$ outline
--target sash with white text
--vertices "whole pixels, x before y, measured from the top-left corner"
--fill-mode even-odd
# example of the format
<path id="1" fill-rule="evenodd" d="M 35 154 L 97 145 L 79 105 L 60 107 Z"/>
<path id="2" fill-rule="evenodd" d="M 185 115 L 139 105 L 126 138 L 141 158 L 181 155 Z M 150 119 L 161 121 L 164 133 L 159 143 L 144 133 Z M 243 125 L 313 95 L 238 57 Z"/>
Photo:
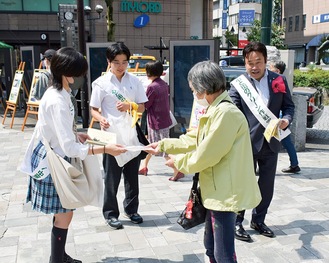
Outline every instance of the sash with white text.
<path id="1" fill-rule="evenodd" d="M 261 124 L 261 125 L 266 128 L 271 120 L 277 120 L 277 117 L 269 110 L 252 85 L 244 75 L 242 75 L 237 78 L 230 83 L 236 88 L 240 95 L 247 105 L 253 114 Z M 283 130 L 279 128 L 279 142 L 291 133 L 289 129 Z"/>

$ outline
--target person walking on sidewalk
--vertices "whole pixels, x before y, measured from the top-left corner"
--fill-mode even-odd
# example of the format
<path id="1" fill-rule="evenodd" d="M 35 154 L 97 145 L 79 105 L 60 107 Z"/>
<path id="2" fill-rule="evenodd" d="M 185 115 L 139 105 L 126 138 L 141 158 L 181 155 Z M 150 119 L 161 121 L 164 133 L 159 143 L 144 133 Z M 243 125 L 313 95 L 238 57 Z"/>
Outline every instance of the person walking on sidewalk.
<path id="1" fill-rule="evenodd" d="M 288 136 L 284 138 L 281 142 L 284 148 L 286 149 L 289 156 L 290 162 L 290 166 L 281 170 L 284 173 L 299 173 L 301 170 L 299 166 L 298 158 L 294 144 L 292 142 L 290 134 Z M 272 61 L 274 62 L 270 62 L 270 70 L 279 74 L 283 74 L 286 68 L 286 64 L 282 61 Z"/>
<path id="2" fill-rule="evenodd" d="M 273 196 L 274 190 L 274 184 L 278 157 L 278 153 L 281 148 L 280 141 L 272 137 L 269 142 L 264 138 L 264 133 L 267 122 L 271 119 L 275 121 L 280 115 L 282 111 L 282 117 L 278 123 L 280 130 L 286 130 L 292 121 L 294 113 L 294 106 L 289 88 L 285 77 L 276 73 L 266 69 L 267 57 L 267 52 L 266 47 L 263 43 L 257 42 L 250 42 L 243 48 L 243 55 L 246 68 L 246 72 L 231 83 L 231 87 L 229 93 L 233 101 L 246 117 L 249 125 L 253 151 L 254 166 L 259 168 L 258 184 L 262 195 L 262 199 L 259 205 L 253 209 L 250 227 L 258 232 L 262 235 L 269 237 L 274 237 L 274 233 L 265 223 L 265 218 Z M 250 242 L 252 237 L 244 230 L 242 223 L 244 219 L 245 209 L 237 214 L 235 237 L 240 240 Z"/>
<path id="3" fill-rule="evenodd" d="M 146 65 L 146 74 L 148 79 L 152 81 L 149 85 L 147 89 L 146 94 L 149 100 L 145 103 L 145 107 L 147 111 L 147 116 L 148 138 L 151 143 L 159 141 L 164 138 L 169 138 L 169 127 L 172 123 L 170 116 L 169 97 L 169 87 L 167 83 L 160 78 L 163 72 L 163 65 L 159 60 L 154 62 L 148 62 Z M 139 170 L 139 174 L 147 175 L 148 171 L 148 164 L 152 156 L 151 154 L 148 154 L 144 160 L 141 165 L 141 169 Z M 168 179 L 171 181 L 177 181 L 185 175 L 174 168 L 174 175 Z M 163 154 L 164 158 L 168 159 L 167 155 Z"/>
<path id="4" fill-rule="evenodd" d="M 111 70 L 97 79 L 92 84 L 92 92 L 90 101 L 91 113 L 94 118 L 99 121 L 102 129 L 105 130 L 110 129 L 110 124 L 118 136 L 128 136 L 128 132 L 126 134 L 122 134 L 115 125 L 114 119 L 121 121 L 126 115 L 128 110 L 133 109 L 141 113 L 144 111 L 144 104 L 147 100 L 144 88 L 142 84 L 137 77 L 127 71 L 130 54 L 129 48 L 120 41 L 108 47 L 106 53 L 107 60 Z M 120 229 L 124 227 L 119 219 L 120 212 L 118 206 L 117 195 L 122 173 L 124 177 L 125 197 L 123 201 L 125 216 L 129 218 L 132 223 L 139 224 L 143 222 L 143 218 L 138 214 L 139 200 L 139 183 L 138 174 L 140 163 L 140 157 L 137 156 L 130 160 L 121 167 L 113 156 L 104 153 L 103 159 L 103 163 L 105 175 L 105 180 L 103 214 L 107 224 L 114 229 Z M 131 128 L 130 122 L 126 128 L 127 132 Z"/>
<path id="5" fill-rule="evenodd" d="M 36 126 L 35 132 L 39 141 L 37 145 L 33 150 L 32 156 L 28 155 L 29 150 L 25 155 L 25 159 L 30 165 L 30 172 L 34 171 L 42 159 L 46 158 L 46 149 L 42 142 L 43 138 L 49 142 L 51 148 L 58 154 L 68 161 L 70 158 L 77 157 L 83 160 L 89 154 L 100 154 L 104 152 L 114 155 L 119 155 L 127 150 L 118 145 L 111 145 L 90 147 L 86 144 L 82 144 L 90 137 L 86 134 L 74 132 L 74 109 L 70 97 L 71 90 L 68 86 L 74 82 L 74 78 L 86 74 L 88 67 L 87 62 L 83 55 L 72 48 L 65 47 L 58 50 L 53 56 L 51 65 L 52 79 L 52 85 L 48 88 L 43 96 L 39 107 L 38 122 Z M 51 173 L 43 179 L 39 180 L 30 177 L 29 180 L 26 202 L 31 202 L 33 210 L 47 214 L 54 214 L 51 235 L 51 250 L 50 263 L 65 263 L 69 262 L 78 263 L 83 261 L 72 259 L 65 251 L 65 247 L 68 230 L 70 224 L 73 216 L 73 209 L 67 209 L 63 207 L 61 203 L 53 182 Z M 79 142 L 75 141 L 78 137 Z"/>

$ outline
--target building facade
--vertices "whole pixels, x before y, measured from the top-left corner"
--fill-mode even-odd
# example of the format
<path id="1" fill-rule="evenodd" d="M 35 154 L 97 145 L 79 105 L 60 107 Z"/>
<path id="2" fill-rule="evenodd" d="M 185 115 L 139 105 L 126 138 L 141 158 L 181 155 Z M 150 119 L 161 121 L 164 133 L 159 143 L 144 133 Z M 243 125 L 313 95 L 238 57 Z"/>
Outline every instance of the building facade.
<path id="1" fill-rule="evenodd" d="M 282 25 L 285 29 L 285 43 L 288 48 L 295 51 L 295 68 L 302 64 L 313 62 L 317 61 L 317 49 L 323 40 L 329 33 L 329 1 L 317 0 L 312 1 L 306 0 L 282 0 Z M 250 22 L 254 20 L 261 20 L 262 4 L 262 0 L 213 0 L 213 37 L 222 37 L 222 47 L 228 47 L 224 36 L 227 30 L 237 35 L 239 42 L 239 47 L 242 48 L 245 43 L 246 35 L 250 24 L 246 23 L 246 19 Z M 329 64 L 329 53 L 326 57 Z"/>
<path id="2" fill-rule="evenodd" d="M 247 42 L 247 38 L 246 34 L 251 26 L 254 20 L 261 20 L 261 0 L 213 0 L 213 37 L 221 37 L 222 41 L 222 47 L 227 47 L 228 44 L 225 38 L 225 32 L 228 30 L 236 36 L 238 40 L 238 44 L 237 48 L 243 48 Z"/>
<path id="3" fill-rule="evenodd" d="M 156 47 L 160 45 L 160 36 L 163 44 L 169 46 L 169 40 L 194 39 L 207 39 L 212 38 L 212 0 L 174 0 L 134 1 L 114 0 L 112 16 L 114 24 L 114 41 L 124 41 L 133 53 L 142 53 L 159 57 L 159 51 L 155 49 L 148 49 L 144 46 Z M 76 5 L 76 0 L 36 0 L 30 1 L 13 0 L 0 2 L 0 40 L 16 47 L 28 45 L 41 46 L 41 52 L 51 47 L 57 50 L 64 42 L 71 46 L 77 36 L 78 32 L 77 10 L 70 11 L 71 15 L 66 16 L 58 14 L 58 4 Z M 92 7 L 90 16 L 85 15 L 85 34 L 87 42 L 107 42 L 107 9 L 105 1 L 99 0 L 84 1 L 84 5 Z M 95 10 L 95 5 L 102 5 L 104 9 L 98 20 L 98 14 Z M 164 56 L 169 57 L 169 51 L 165 51 Z M 70 34 L 66 35 L 68 30 Z"/>
<path id="4" fill-rule="evenodd" d="M 286 28 L 285 41 L 289 49 L 295 49 L 295 64 L 297 65 L 303 62 L 309 63 L 310 62 L 315 62 L 317 58 L 317 49 L 320 45 L 321 41 L 329 34 L 329 1 L 317 0 L 310 1 L 306 0 L 283 0 L 283 25 Z"/>

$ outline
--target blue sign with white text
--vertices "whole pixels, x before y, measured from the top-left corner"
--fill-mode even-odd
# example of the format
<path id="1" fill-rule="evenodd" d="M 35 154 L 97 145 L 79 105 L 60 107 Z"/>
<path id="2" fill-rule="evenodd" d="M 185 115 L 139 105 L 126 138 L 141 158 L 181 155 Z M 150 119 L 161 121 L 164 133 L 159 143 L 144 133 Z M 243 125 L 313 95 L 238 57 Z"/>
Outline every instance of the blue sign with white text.
<path id="1" fill-rule="evenodd" d="M 329 22 L 329 15 L 328 13 L 326 14 L 322 14 L 313 16 L 312 19 L 312 23 L 315 24 L 320 23 Z"/>
<path id="2" fill-rule="evenodd" d="M 134 27 L 138 28 L 142 28 L 142 27 L 146 26 L 150 19 L 150 17 L 148 15 L 144 14 L 139 16 L 135 19 L 134 23 Z"/>
<path id="3" fill-rule="evenodd" d="M 222 29 L 227 29 L 227 11 L 223 11 L 222 14 Z"/>
<path id="4" fill-rule="evenodd" d="M 223 3 L 223 10 L 228 10 L 227 1 L 228 0 L 224 0 Z"/>
<path id="5" fill-rule="evenodd" d="M 239 13 L 239 26 L 252 26 L 253 23 L 255 18 L 255 10 L 240 10 Z"/>

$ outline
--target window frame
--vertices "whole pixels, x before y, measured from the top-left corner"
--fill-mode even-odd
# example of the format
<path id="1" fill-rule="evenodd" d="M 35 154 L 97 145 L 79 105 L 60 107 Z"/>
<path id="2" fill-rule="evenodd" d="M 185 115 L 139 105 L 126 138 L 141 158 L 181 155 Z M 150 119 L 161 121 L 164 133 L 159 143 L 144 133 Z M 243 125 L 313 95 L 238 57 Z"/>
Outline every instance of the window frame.
<path id="1" fill-rule="evenodd" d="M 293 18 L 291 15 L 288 19 L 288 32 L 292 32 L 293 24 Z"/>

